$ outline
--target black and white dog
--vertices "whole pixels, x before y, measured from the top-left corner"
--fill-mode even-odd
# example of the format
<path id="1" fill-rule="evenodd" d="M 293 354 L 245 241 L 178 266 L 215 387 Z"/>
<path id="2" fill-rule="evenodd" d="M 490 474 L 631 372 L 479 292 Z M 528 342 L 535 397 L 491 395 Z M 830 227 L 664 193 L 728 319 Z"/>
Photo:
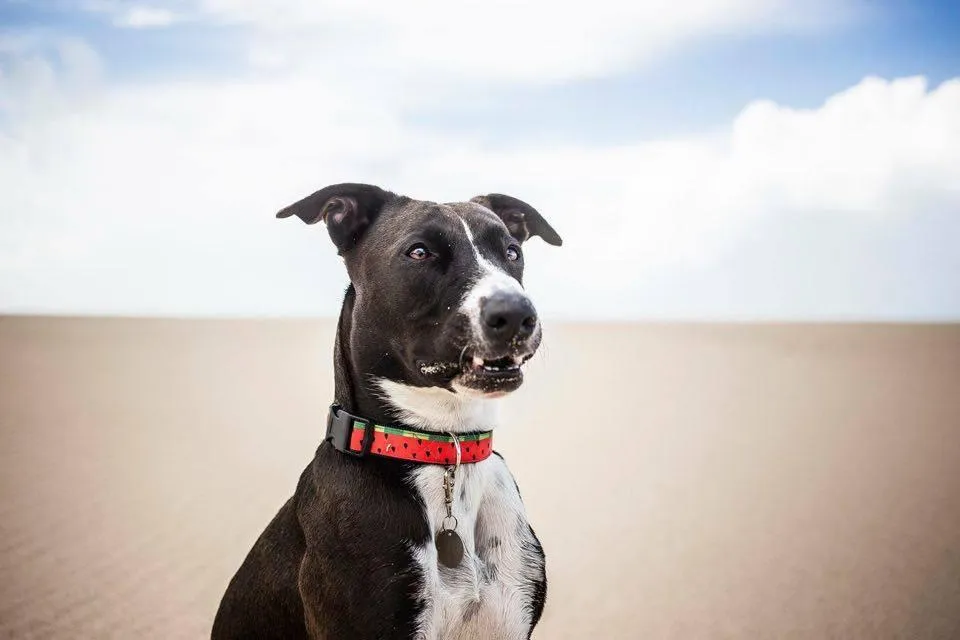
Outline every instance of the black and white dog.
<path id="1" fill-rule="evenodd" d="M 296 215 L 309 225 L 323 220 L 349 274 L 334 350 L 335 400 L 328 417 L 327 436 L 301 476 L 295 492 L 262 533 L 226 590 L 213 625 L 212 638 L 495 640 L 528 640 L 542 613 L 546 594 L 545 558 L 540 544 L 528 522 L 517 486 L 502 457 L 492 451 L 492 430 L 496 421 L 496 399 L 521 386 L 523 365 L 538 349 L 542 332 L 534 307 L 521 286 L 523 267 L 522 242 L 536 235 L 557 246 L 562 240 L 533 207 L 511 196 L 492 194 L 447 204 L 415 200 L 364 184 L 339 184 L 324 188 L 277 213 L 280 218 Z"/>

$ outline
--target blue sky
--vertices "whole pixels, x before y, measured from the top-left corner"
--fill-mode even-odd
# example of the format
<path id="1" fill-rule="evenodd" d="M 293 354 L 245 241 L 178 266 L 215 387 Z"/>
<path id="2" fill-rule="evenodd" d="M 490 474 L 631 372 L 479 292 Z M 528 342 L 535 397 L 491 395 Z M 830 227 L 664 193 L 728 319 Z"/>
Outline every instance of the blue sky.
<path id="1" fill-rule="evenodd" d="M 565 248 L 530 247 L 528 283 L 547 313 L 564 318 L 806 319 L 957 320 L 960 309 L 960 184 L 960 6 L 945 2 L 793 2 L 789 0 L 620 3 L 603 0 L 558 13 L 551 2 L 520 10 L 495 2 L 473 4 L 462 17 L 446 3 L 417 0 L 398 12 L 395 3 L 280 2 L 272 12 L 253 0 L 153 2 L 0 0 L 0 167 L 8 176 L 0 179 L 0 311 L 188 315 L 293 315 L 334 313 L 345 276 L 321 229 L 268 223 L 273 211 L 315 189 L 340 180 L 365 181 L 427 199 L 465 199 L 482 192 L 505 191 L 532 202 L 562 231 Z"/>

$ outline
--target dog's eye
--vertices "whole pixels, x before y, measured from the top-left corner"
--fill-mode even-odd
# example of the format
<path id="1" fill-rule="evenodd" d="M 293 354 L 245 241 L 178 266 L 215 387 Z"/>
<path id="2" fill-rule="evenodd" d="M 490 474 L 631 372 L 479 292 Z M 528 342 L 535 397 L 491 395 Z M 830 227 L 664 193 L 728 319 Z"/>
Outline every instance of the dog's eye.
<path id="1" fill-rule="evenodd" d="M 515 261 L 519 260 L 520 256 L 520 251 L 518 247 L 512 245 L 507 248 L 506 255 L 507 259 L 511 261 Z"/>
<path id="2" fill-rule="evenodd" d="M 407 256 L 415 260 L 423 260 L 433 255 L 431 253 L 423 244 L 418 243 L 412 246 L 407 252 Z"/>

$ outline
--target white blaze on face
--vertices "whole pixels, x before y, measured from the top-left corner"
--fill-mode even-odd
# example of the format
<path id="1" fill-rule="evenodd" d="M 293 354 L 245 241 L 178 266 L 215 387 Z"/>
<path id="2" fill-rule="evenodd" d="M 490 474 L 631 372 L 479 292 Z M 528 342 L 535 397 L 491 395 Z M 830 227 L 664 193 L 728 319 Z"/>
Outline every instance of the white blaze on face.
<path id="1" fill-rule="evenodd" d="M 470 229 L 465 220 L 460 219 L 478 264 L 478 271 L 475 282 L 465 295 L 461 304 L 460 310 L 470 321 L 472 330 L 475 340 L 479 341 L 483 335 L 483 328 L 481 322 L 481 311 L 484 300 L 497 293 L 503 292 L 525 295 L 522 285 L 512 276 L 488 260 L 482 255 Z"/>

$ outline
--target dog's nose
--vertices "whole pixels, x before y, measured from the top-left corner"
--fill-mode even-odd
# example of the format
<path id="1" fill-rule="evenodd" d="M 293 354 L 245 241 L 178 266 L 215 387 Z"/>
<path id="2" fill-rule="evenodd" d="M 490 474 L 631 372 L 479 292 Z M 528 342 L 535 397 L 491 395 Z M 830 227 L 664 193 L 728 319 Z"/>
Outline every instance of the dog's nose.
<path id="1" fill-rule="evenodd" d="M 525 339 L 533 333 L 537 326 L 538 320 L 532 303 L 526 296 L 515 293 L 500 292 L 489 297 L 483 304 L 481 311 L 481 318 L 484 330 L 488 338 L 507 341 L 517 338 Z"/>

